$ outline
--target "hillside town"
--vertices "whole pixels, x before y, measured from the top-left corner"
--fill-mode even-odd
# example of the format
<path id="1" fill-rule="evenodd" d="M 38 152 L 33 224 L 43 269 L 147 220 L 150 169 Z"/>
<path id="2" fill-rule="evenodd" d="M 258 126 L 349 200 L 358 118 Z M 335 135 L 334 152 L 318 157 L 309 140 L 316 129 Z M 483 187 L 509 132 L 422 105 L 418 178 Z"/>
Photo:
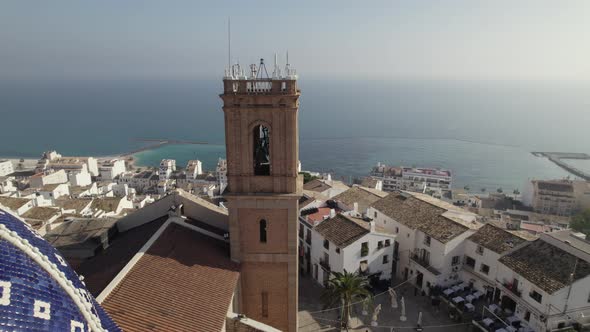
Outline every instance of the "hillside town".
<path id="1" fill-rule="evenodd" d="M 532 180 L 521 194 L 488 193 L 476 194 L 453 188 L 451 172 L 446 170 L 410 167 L 391 167 L 379 163 L 368 176 L 352 184 L 332 179 L 330 174 L 302 172 L 300 162 L 297 170 L 306 177 L 298 203 L 298 263 L 300 277 L 310 281 L 313 287 L 324 287 L 335 273 L 355 271 L 367 277 L 374 289 L 384 291 L 401 282 L 418 296 L 427 297 L 432 308 L 447 307 L 451 321 L 468 321 L 483 331 L 560 331 L 569 326 L 587 326 L 590 322 L 585 319 L 590 299 L 590 245 L 585 234 L 572 230 L 569 225 L 572 215 L 590 207 L 590 184 L 580 180 Z M 73 268 L 85 277 L 87 286 L 96 297 L 106 290 L 105 275 L 95 267 L 107 264 L 106 256 L 127 245 L 138 216 L 151 221 L 138 227 L 154 230 L 172 217 L 221 239 L 228 236 L 229 224 L 225 221 L 214 225 L 207 221 L 212 210 L 220 219 L 227 218 L 228 210 L 223 194 L 228 184 L 226 160 L 220 158 L 214 171 L 204 170 L 201 160 L 190 160 L 184 168 L 177 167 L 175 159 L 163 159 L 158 168 L 136 168 L 123 158 L 67 157 L 53 151 L 44 152 L 33 169 L 18 169 L 10 160 L 0 161 L 0 207 L 17 215 L 59 251 Z M 377 321 L 357 319 L 358 326 L 369 326 Z M 399 317 L 391 317 L 392 324 L 399 323 Z M 115 276 L 116 268 L 106 280 Z"/>

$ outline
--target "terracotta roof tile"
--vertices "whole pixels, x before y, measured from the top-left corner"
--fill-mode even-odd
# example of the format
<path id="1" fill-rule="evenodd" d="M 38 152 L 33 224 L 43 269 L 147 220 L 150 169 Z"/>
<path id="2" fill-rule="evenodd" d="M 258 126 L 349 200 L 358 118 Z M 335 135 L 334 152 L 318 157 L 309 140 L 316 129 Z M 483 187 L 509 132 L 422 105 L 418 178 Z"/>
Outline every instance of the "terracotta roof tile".
<path id="1" fill-rule="evenodd" d="M 229 259 L 229 248 L 227 244 L 172 222 L 151 247 L 125 276 L 105 300 L 101 304 L 124 331 L 220 331 L 223 327 L 228 309 L 239 279 L 239 265 Z"/>
<path id="2" fill-rule="evenodd" d="M 552 294 L 570 284 L 570 276 L 575 269 L 574 281 L 590 275 L 590 263 L 578 258 L 571 254 L 544 241 L 539 239 L 513 252 L 501 257 L 499 261 L 526 279 L 550 294 Z"/>
<path id="3" fill-rule="evenodd" d="M 393 193 L 370 205 L 374 208 L 400 223 L 412 229 L 416 229 L 443 243 L 445 243 L 468 230 L 469 228 L 442 215 L 447 210 L 421 200 L 412 196 L 407 197 L 398 193 Z"/>
<path id="4" fill-rule="evenodd" d="M 525 242 L 526 240 L 501 228 L 494 226 L 491 224 L 486 224 L 467 239 L 499 254 L 503 254 L 509 251 L 513 248 Z"/>
<path id="5" fill-rule="evenodd" d="M 357 221 L 353 220 L 353 218 L 339 214 L 332 218 L 328 219 L 322 222 L 317 226 L 314 229 L 326 239 L 333 243 L 338 247 L 343 248 L 351 244 L 363 236 L 370 233 L 368 223 L 361 220 Z"/>

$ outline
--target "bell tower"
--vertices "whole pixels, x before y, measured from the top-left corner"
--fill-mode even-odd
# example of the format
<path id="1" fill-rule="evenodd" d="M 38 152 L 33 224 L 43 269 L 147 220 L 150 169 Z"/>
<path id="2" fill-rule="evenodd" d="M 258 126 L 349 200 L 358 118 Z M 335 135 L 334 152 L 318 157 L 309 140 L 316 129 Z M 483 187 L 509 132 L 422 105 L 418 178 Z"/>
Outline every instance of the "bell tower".
<path id="1" fill-rule="evenodd" d="M 250 66 L 250 72 L 247 76 L 239 65 L 234 65 L 227 69 L 223 80 L 224 92 L 220 96 L 223 101 L 227 163 L 228 186 L 226 196 L 228 201 L 231 253 L 232 259 L 241 263 L 241 285 L 238 300 L 246 316 L 284 331 L 297 331 L 298 293 L 297 229 L 298 221 L 298 203 L 302 190 L 302 179 L 298 174 L 298 112 L 300 91 L 297 86 L 297 74 L 287 63 L 282 76 L 275 57 L 274 72 L 269 76 L 263 60 Z"/>

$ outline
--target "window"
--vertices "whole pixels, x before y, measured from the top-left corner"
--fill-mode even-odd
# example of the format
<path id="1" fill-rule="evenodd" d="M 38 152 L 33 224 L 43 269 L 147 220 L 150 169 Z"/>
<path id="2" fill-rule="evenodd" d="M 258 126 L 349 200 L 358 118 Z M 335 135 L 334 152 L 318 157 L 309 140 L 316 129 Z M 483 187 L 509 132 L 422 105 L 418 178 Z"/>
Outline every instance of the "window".
<path id="1" fill-rule="evenodd" d="M 323 245 L 324 248 L 329 250 L 329 242 L 326 238 L 325 240 L 324 238 Z"/>
<path id="2" fill-rule="evenodd" d="M 303 238 L 304 231 L 304 227 L 303 224 L 300 224 L 299 227 L 299 237 L 302 238 Z"/>
<path id="3" fill-rule="evenodd" d="M 368 244 L 368 242 L 363 242 L 361 245 L 361 257 L 367 256 L 369 251 Z"/>
<path id="4" fill-rule="evenodd" d="M 268 293 L 264 291 L 261 294 L 261 301 L 262 317 L 268 318 Z"/>
<path id="5" fill-rule="evenodd" d="M 311 244 L 311 230 L 309 229 L 307 229 L 306 236 L 306 242 L 307 244 Z"/>
<path id="6" fill-rule="evenodd" d="M 389 247 L 391 245 L 390 240 L 385 240 L 385 247 Z"/>
<path id="7" fill-rule="evenodd" d="M 378 250 L 383 248 L 383 241 L 378 241 L 377 250 L 378 248 Z"/>
<path id="8" fill-rule="evenodd" d="M 525 313 L 524 318 L 524 320 L 528 322 L 530 321 L 531 313 L 531 312 L 527 310 Z"/>
<path id="9" fill-rule="evenodd" d="M 384 264 L 388 264 L 389 262 L 389 257 L 388 255 L 384 255 L 383 258 L 383 259 L 382 263 Z"/>
<path id="10" fill-rule="evenodd" d="M 270 167 L 271 163 L 270 154 L 270 143 L 269 128 L 262 125 L 257 125 L 253 130 L 253 152 L 254 170 L 254 174 L 258 176 L 265 176 L 270 175 Z"/>
<path id="11" fill-rule="evenodd" d="M 377 211 L 375 211 L 374 214 L 374 218 L 377 218 Z"/>
<path id="12" fill-rule="evenodd" d="M 533 290 L 529 295 L 530 297 L 539 303 L 542 303 L 542 295 L 536 291 Z"/>
<path id="13" fill-rule="evenodd" d="M 429 236 L 425 236 L 424 240 L 424 244 L 427 246 L 430 246 L 431 242 L 431 237 Z"/>
<path id="14" fill-rule="evenodd" d="M 489 272 L 490 268 L 489 266 L 485 264 L 481 264 L 480 268 L 480 272 L 481 272 L 487 275 Z"/>
<path id="15" fill-rule="evenodd" d="M 454 265 L 458 265 L 459 263 L 460 256 L 453 256 L 452 259 L 452 263 L 453 267 Z"/>
<path id="16" fill-rule="evenodd" d="M 482 246 L 478 245 L 476 251 L 477 254 L 482 255 L 483 255 L 484 251 L 484 248 Z"/>
<path id="17" fill-rule="evenodd" d="M 336 248 L 335 250 L 337 254 L 340 254 L 340 248 Z"/>
<path id="18" fill-rule="evenodd" d="M 472 258 L 468 256 L 465 256 L 465 265 L 469 266 L 469 267 L 473 268 L 475 267 L 475 263 L 476 263 L 475 259 Z"/>
<path id="19" fill-rule="evenodd" d="M 397 235 L 399 232 L 399 227 L 395 227 L 395 231 Z"/>
<path id="20" fill-rule="evenodd" d="M 265 219 L 261 219 L 259 223 L 259 234 L 260 242 L 262 243 L 266 243 L 267 241 L 267 223 Z"/>

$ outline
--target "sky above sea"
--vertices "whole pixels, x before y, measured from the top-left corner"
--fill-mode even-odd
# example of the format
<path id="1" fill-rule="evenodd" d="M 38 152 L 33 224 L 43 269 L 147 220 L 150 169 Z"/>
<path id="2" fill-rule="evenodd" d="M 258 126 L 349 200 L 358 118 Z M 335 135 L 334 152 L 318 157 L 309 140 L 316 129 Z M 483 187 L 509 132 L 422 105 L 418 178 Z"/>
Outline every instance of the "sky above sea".
<path id="1" fill-rule="evenodd" d="M 395 164 L 442 167 L 454 171 L 457 187 L 518 188 L 529 178 L 561 178 L 568 174 L 546 160 L 532 156 L 531 151 L 590 152 L 590 94 L 590 83 L 581 81 L 455 81 L 421 80 L 313 80 L 303 78 L 298 82 L 302 91 L 300 114 L 300 158 L 305 169 L 329 172 L 344 178 L 365 175 L 377 161 Z M 53 149 L 68 155 L 109 155 L 127 152 L 147 144 L 140 139 L 175 139 L 208 142 L 208 145 L 167 146 L 137 155 L 140 164 L 155 165 L 163 158 L 177 158 L 182 165 L 187 159 L 203 159 L 206 168 L 212 168 L 219 157 L 224 157 L 223 116 L 219 96 L 222 80 L 0 80 L 0 117 L 4 125 L 0 133 L 0 156 L 39 157 L 44 150 Z"/>

